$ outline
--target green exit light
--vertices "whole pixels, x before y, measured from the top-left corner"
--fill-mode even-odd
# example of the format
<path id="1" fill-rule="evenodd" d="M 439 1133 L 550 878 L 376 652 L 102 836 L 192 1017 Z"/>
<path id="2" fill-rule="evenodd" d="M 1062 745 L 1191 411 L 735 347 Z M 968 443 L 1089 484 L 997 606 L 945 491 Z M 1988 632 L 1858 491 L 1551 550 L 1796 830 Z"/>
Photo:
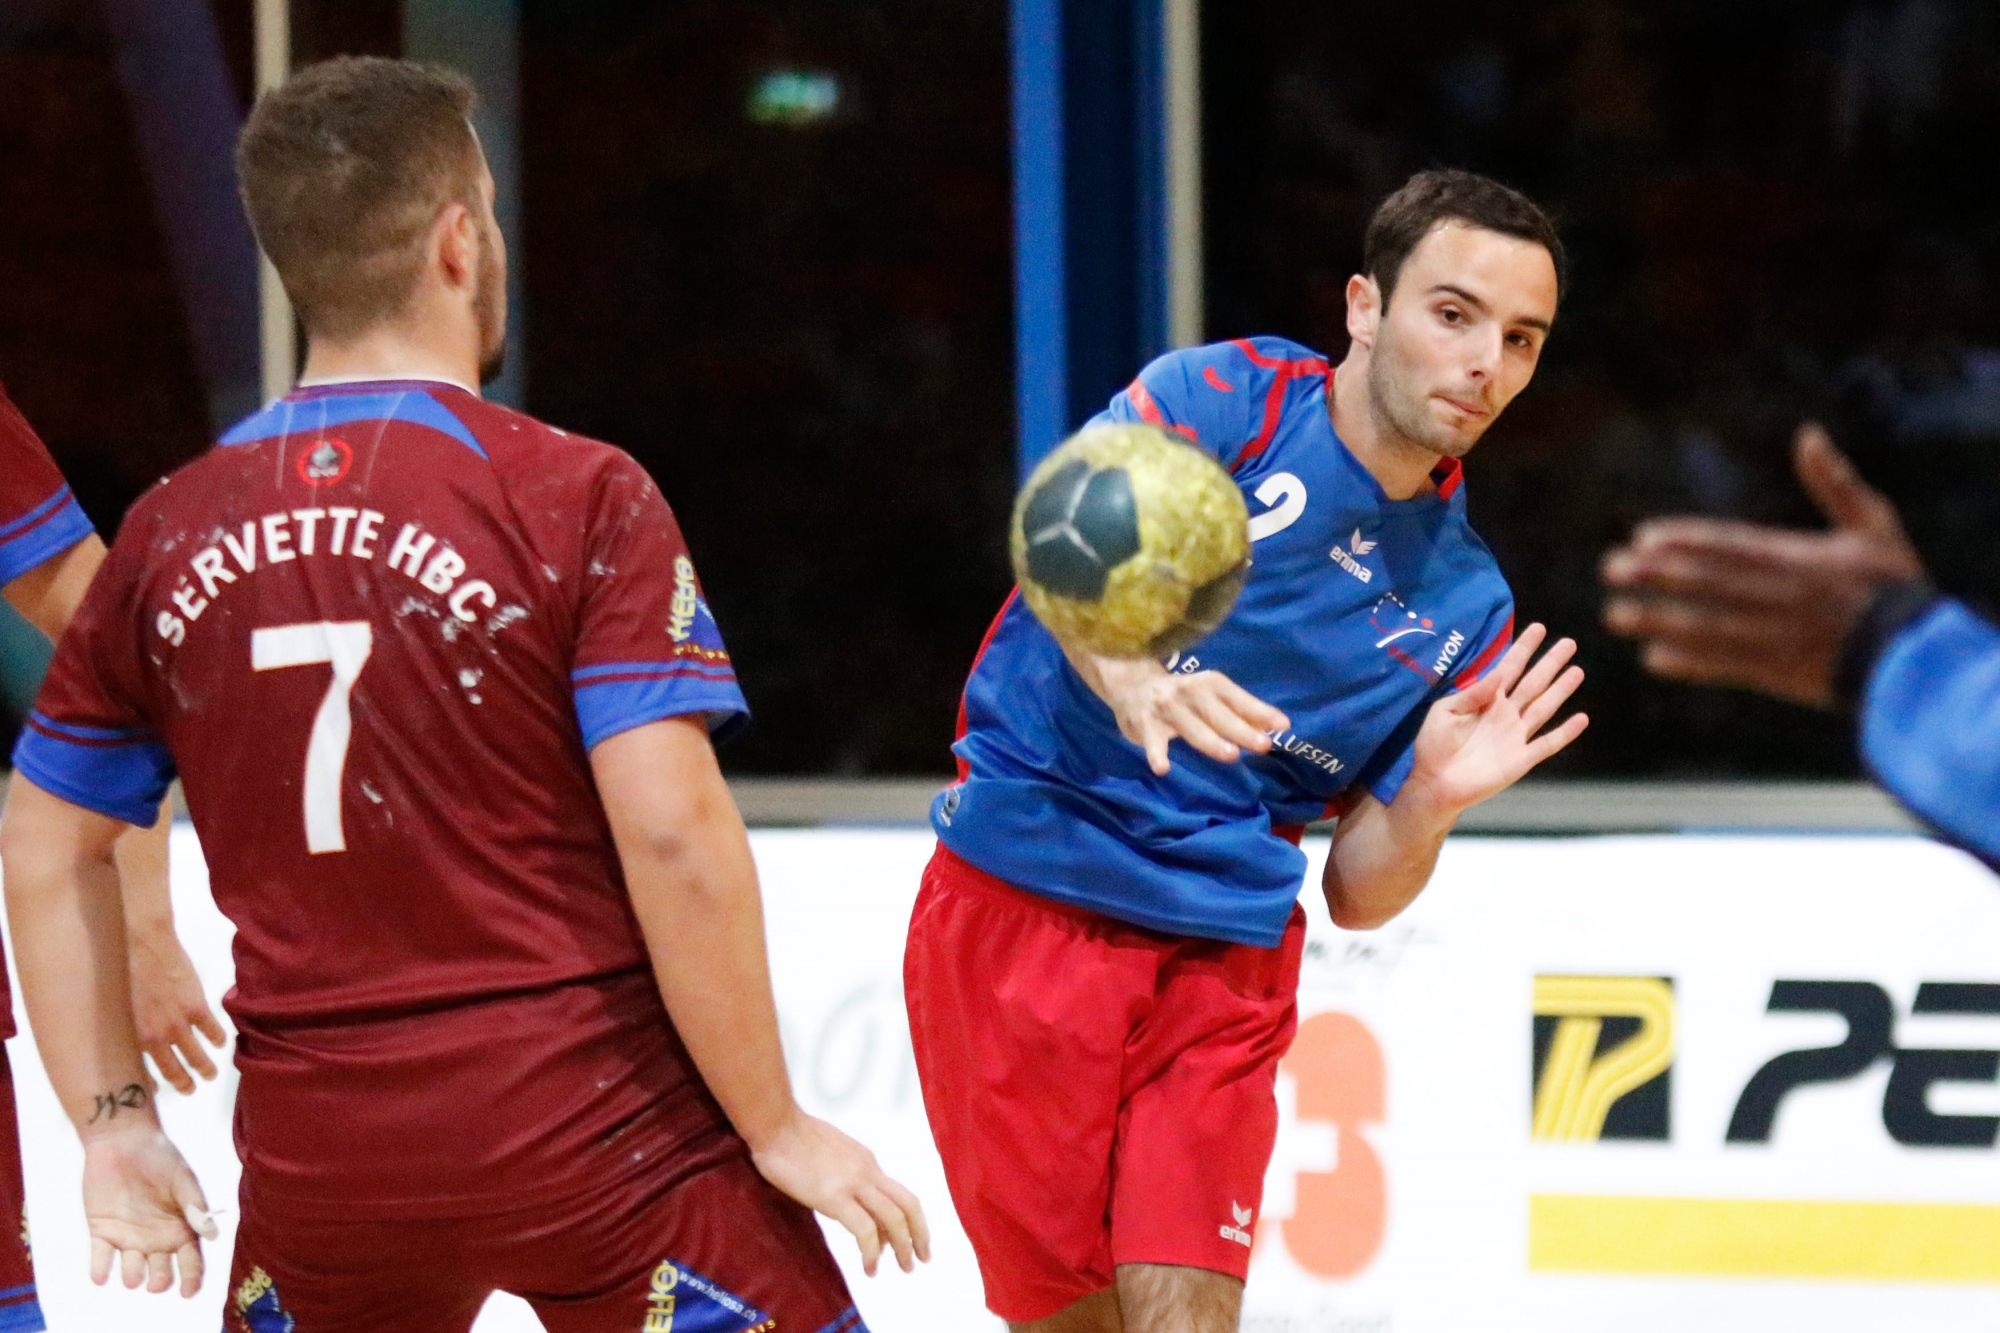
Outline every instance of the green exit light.
<path id="1" fill-rule="evenodd" d="M 749 98 L 747 113 L 751 120 L 760 124 L 801 127 L 825 120 L 838 108 L 840 89 L 838 78 L 830 72 L 792 69 L 771 70 L 758 80 Z"/>

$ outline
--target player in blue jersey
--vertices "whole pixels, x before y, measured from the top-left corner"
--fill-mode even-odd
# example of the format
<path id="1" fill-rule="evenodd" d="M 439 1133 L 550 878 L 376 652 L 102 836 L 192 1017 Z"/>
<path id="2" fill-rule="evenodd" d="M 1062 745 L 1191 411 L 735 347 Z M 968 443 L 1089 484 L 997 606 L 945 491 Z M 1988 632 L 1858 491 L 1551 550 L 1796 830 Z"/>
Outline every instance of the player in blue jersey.
<path id="1" fill-rule="evenodd" d="M 1643 642 L 1642 662 L 1657 675 L 1691 683 L 1752 689 L 1787 701 L 1848 714 L 1864 769 L 1935 833 L 2000 870 L 2000 629 L 1987 614 L 1932 587 L 1891 501 L 1865 484 L 1819 425 L 1806 423 L 1794 443 L 1798 479 L 1830 523 L 1826 532 L 1794 532 L 1731 520 L 1689 516 L 1649 520 L 1604 561 L 1607 627 Z"/>
<path id="2" fill-rule="evenodd" d="M 961 774 L 932 810 L 940 842 L 911 920 L 905 988 L 924 1097 L 957 1208 L 979 1255 L 989 1306 L 1019 1330 L 1213 1333 L 1235 1328 L 1276 1122 L 1275 1071 L 1295 1028 L 1304 824 L 1339 816 L 1323 888 L 1336 923 L 1362 929 L 1386 922 L 1421 892 L 1455 818 L 1571 742 L 1586 726 L 1582 715 L 1543 731 L 1582 679 L 1568 639 L 1532 661 L 1545 632 L 1533 625 L 1512 646 L 1512 597 L 1491 555 L 1467 524 L 1459 461 L 1531 378 L 1560 299 L 1561 243 L 1545 214 L 1517 192 L 1467 172 L 1423 172 L 1387 200 L 1369 223 L 1363 272 L 1348 284 L 1349 351 L 1340 366 L 1281 338 L 1257 338 L 1174 353 L 1150 365 L 1098 420 L 1154 422 L 1211 452 L 1234 472 L 1250 503 L 1254 563 L 1238 604 L 1219 631 L 1169 662 L 1114 660 L 1065 651 L 1016 599 L 1002 611 L 970 676 L 956 749 Z"/>

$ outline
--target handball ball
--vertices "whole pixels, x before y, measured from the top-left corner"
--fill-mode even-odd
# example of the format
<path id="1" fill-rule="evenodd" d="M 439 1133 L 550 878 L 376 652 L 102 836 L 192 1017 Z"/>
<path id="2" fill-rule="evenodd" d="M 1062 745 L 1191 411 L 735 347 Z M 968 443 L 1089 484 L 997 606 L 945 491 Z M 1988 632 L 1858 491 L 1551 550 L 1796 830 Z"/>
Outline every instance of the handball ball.
<path id="1" fill-rule="evenodd" d="M 1009 538 L 1014 571 L 1032 612 L 1061 642 L 1098 655 L 1123 657 L 1162 656 L 1185 648 L 1222 624 L 1247 576 L 1249 547 L 1247 507 L 1232 477 L 1207 453 L 1151 425 L 1123 424 L 1087 428 L 1062 445 L 1034 470 L 1016 502 Z"/>

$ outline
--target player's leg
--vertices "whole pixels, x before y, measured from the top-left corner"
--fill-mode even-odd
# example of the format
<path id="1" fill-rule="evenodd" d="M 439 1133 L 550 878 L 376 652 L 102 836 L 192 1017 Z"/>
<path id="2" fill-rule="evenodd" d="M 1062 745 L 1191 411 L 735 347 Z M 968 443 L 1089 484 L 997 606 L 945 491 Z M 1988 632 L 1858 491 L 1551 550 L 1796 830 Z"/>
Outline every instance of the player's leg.
<path id="1" fill-rule="evenodd" d="M 1009 1333 L 1123 1333 L 1120 1292 L 1116 1286 L 1081 1299 L 1056 1315 L 1028 1322 L 1008 1322 Z"/>
<path id="2" fill-rule="evenodd" d="M 1127 1333 L 1234 1333 L 1238 1329 L 1244 1283 L 1238 1278 L 1206 1269 L 1169 1265 L 1130 1263 L 1117 1266 L 1117 1293 Z"/>
<path id="3" fill-rule="evenodd" d="M 659 1169 L 571 1202 L 523 1213 L 500 1223 L 507 1232 L 490 1250 L 496 1265 L 488 1274 L 496 1286 L 527 1299 L 548 1333 L 661 1333 L 682 1329 L 737 1333 L 868 1333 L 814 1214 L 764 1181 L 732 1134 L 729 1151 L 688 1174 L 684 1163 L 660 1159 Z"/>
<path id="4" fill-rule="evenodd" d="M 926 871 L 905 954 L 905 991 L 915 1057 L 929 1119 L 956 1210 L 979 1259 L 988 1307 L 1005 1319 L 1033 1327 L 1115 1284 L 1108 1211 L 1125 1042 L 1151 1000 L 1164 947 L 1157 937 L 1024 893 L 986 875 L 941 847 Z M 1115 1328 L 1116 1324 L 1058 1323 L 1051 1330 Z"/>
<path id="5" fill-rule="evenodd" d="M 242 1211 L 223 1308 L 223 1333 L 432 1333 L 468 1333 L 491 1290 L 467 1279 L 457 1252 L 457 1222 L 327 1220 L 308 1206 L 275 1208 L 255 1200 L 247 1182 L 239 1197 Z"/>
<path id="6" fill-rule="evenodd" d="M 1304 934 L 1303 915 L 1296 910 L 1283 942 L 1275 949 L 1186 941 L 1162 967 L 1157 1004 L 1134 1039 L 1119 1135 L 1111 1230 L 1126 1333 L 1234 1333 L 1277 1122 L 1275 1076 L 1296 1029 L 1296 987 Z"/>
<path id="7" fill-rule="evenodd" d="M 0 1045 L 0 1332 L 26 1333 L 47 1328 L 39 1306 L 30 1249 L 23 1172 L 13 1080 L 4 1045 Z"/>

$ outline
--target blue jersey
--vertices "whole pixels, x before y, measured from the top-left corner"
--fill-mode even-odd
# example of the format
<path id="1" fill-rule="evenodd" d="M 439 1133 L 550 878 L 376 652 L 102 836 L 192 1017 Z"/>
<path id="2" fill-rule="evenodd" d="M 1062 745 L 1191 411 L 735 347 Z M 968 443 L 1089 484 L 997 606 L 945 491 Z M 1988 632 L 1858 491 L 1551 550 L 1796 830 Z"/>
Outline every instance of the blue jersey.
<path id="1" fill-rule="evenodd" d="M 990 633 L 967 684 L 957 745 L 960 779 L 933 804 L 932 821 L 943 843 L 978 868 L 1046 897 L 1159 931 L 1272 947 L 1279 943 L 1305 873 L 1297 832 L 1362 790 L 1391 802 L 1410 772 L 1415 735 L 1431 702 L 1484 671 L 1512 638 L 1512 596 L 1489 551 L 1469 527 L 1455 460 L 1433 473 L 1434 490 L 1394 502 L 1335 434 L 1328 405 L 1332 374 L 1326 359 L 1283 339 L 1259 338 L 1172 353 L 1151 364 L 1094 422 L 1153 422 L 1198 443 L 1231 470 L 1249 502 L 1253 547 L 1250 577 L 1226 623 L 1167 666 L 1183 673 L 1214 668 L 1286 713 L 1292 728 L 1275 736 L 1271 753 L 1222 764 L 1176 742 L 1171 773 L 1160 778 L 1021 600 L 1010 599 Z"/>

